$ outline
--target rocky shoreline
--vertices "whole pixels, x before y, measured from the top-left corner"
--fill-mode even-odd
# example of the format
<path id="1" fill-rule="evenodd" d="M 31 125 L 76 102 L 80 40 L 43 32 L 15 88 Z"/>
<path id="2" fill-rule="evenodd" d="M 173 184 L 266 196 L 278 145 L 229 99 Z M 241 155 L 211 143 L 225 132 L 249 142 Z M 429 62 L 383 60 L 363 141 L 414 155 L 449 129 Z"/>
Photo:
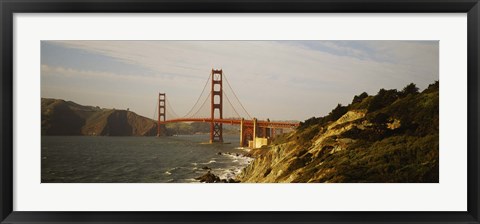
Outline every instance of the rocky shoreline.
<path id="1" fill-rule="evenodd" d="M 231 178 L 227 179 L 222 179 L 218 176 L 210 172 L 212 171 L 208 170 L 207 173 L 199 177 L 195 178 L 195 180 L 197 180 L 201 182 L 202 183 L 238 183 L 241 182 Z"/>
<path id="2" fill-rule="evenodd" d="M 195 178 L 193 179 L 197 180 L 202 183 L 240 183 L 240 182 L 236 177 L 240 174 L 236 174 L 234 178 L 222 178 L 219 176 L 211 172 L 211 168 L 207 166 L 203 166 L 202 169 L 207 171 L 208 172 L 203 175 Z M 250 153 L 233 153 L 227 152 L 223 153 L 218 151 L 217 155 L 227 155 L 245 159 L 246 158 L 253 158 Z M 245 168 L 242 168 L 242 174 L 245 169 L 247 167 L 243 167 Z M 248 164 L 252 163 L 249 159 Z"/>
<path id="3" fill-rule="evenodd" d="M 295 131 L 278 137 L 271 145 L 251 150 L 243 155 L 249 157 L 253 160 L 235 176 L 234 180 L 243 183 L 439 183 L 439 85 L 438 81 L 428 86 L 424 91 L 419 92 L 413 83 L 407 86 L 402 91 L 381 89 L 376 95 L 369 96 L 366 92 L 354 97 L 351 104 L 344 106 L 340 104 L 324 117 L 313 117 L 301 123 Z M 199 180 L 221 182 L 229 181 L 215 177 L 212 173 L 208 173 Z"/>
<path id="4" fill-rule="evenodd" d="M 339 105 L 324 117 L 312 118 L 303 122 L 295 131 L 280 137 L 272 145 L 262 148 L 250 150 L 249 154 L 254 160 L 236 178 L 239 182 L 246 183 L 401 183 L 439 183 L 439 125 L 438 107 L 439 102 L 438 81 L 422 92 L 418 91 L 412 83 L 401 91 L 381 89 L 377 95 L 369 96 L 365 93 L 363 97 L 355 96 L 351 104 L 347 106 Z"/>

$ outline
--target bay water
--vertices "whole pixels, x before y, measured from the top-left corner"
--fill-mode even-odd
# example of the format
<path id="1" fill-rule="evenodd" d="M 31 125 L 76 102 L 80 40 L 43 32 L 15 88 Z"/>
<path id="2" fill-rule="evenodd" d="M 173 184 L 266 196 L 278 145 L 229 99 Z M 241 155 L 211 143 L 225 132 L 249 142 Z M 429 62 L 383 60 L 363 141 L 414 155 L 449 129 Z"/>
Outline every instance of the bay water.
<path id="1" fill-rule="evenodd" d="M 95 136 L 41 136 L 41 175 L 42 183 L 186 183 L 199 182 L 194 179 L 207 173 L 207 168 L 211 169 L 212 173 L 223 179 L 233 178 L 246 166 L 251 162 L 251 158 L 243 156 L 247 149 L 239 147 L 239 136 L 224 136 L 224 144 L 207 144 L 209 135 L 185 135 L 183 136 L 153 137 L 117 137 Z"/>

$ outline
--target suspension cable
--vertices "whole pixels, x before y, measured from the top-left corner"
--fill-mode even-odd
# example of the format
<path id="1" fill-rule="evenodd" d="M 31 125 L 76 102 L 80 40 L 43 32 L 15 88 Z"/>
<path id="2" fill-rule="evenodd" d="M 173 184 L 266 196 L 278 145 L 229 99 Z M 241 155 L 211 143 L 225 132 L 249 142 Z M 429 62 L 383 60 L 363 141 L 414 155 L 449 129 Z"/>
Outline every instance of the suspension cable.
<path id="1" fill-rule="evenodd" d="M 229 83 L 227 78 L 224 72 L 223 75 L 227 83 L 227 84 L 232 91 L 233 94 L 236 99 L 239 103 L 240 105 L 246 113 L 250 120 L 251 118 L 252 120 L 252 118 L 248 112 L 244 107 L 243 105 L 238 98 L 235 93 L 235 92 Z"/>
<path id="2" fill-rule="evenodd" d="M 176 112 L 174 111 L 172 106 L 170 105 L 168 100 L 165 100 L 169 109 L 170 111 L 171 109 L 172 116 L 173 114 L 175 118 L 178 118 L 179 117 L 178 114 L 174 113 Z"/>
<path id="3" fill-rule="evenodd" d="M 206 82 L 201 93 L 198 98 L 196 102 L 192 108 L 190 110 L 184 117 L 187 117 L 194 109 L 197 105 L 201 98 L 210 80 L 210 74 L 209 77 Z M 208 97 L 207 98 L 208 100 Z"/>
<path id="4" fill-rule="evenodd" d="M 156 102 L 157 102 L 155 107 L 153 116 L 153 120 L 156 120 L 155 117 L 156 119 L 158 107 L 159 102 L 157 99 Z"/>
<path id="5" fill-rule="evenodd" d="M 232 107 L 234 111 L 239 118 L 241 118 L 240 114 L 238 113 L 233 105 L 230 101 L 227 95 L 228 94 L 224 94 L 224 95 L 226 98 L 228 102 Z"/>
<path id="6" fill-rule="evenodd" d="M 206 102 L 207 102 L 211 95 L 211 93 L 209 93 L 205 100 L 199 108 L 194 114 L 192 114 L 192 118 L 193 116 L 194 115 L 198 113 L 204 106 Z"/>

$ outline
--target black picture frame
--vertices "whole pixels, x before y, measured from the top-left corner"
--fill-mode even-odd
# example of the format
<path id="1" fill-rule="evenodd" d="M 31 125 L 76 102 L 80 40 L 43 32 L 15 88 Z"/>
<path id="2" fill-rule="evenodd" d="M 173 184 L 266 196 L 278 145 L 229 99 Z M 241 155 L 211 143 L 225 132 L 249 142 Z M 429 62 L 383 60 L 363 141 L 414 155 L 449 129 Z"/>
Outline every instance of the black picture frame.
<path id="1" fill-rule="evenodd" d="M 1 20 L 1 37 L 0 46 L 2 50 L 0 66 L 2 72 L 0 97 L 1 103 L 0 121 L 1 125 L 0 136 L 1 147 L 0 186 L 0 220 L 4 223 L 141 223 L 292 223 L 368 223 L 372 222 L 393 223 L 479 223 L 479 156 L 478 149 L 479 77 L 479 5 L 477 0 L 355 0 L 247 0 L 144 0 L 140 1 L 130 0 L 71 0 L 0 0 Z M 13 17 L 14 13 L 84 13 L 82 12 L 95 13 L 168 13 L 270 13 L 374 13 L 411 13 L 415 12 L 438 13 L 449 13 L 462 12 L 468 14 L 468 160 L 468 211 L 464 212 L 233 212 L 74 212 L 29 212 L 13 211 L 13 142 Z"/>

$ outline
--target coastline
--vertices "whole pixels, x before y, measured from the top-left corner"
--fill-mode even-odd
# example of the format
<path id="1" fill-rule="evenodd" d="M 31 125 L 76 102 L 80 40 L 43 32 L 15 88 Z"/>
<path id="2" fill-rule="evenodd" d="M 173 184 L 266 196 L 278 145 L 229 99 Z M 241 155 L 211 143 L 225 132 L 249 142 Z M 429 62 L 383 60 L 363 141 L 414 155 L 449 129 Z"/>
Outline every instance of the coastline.
<path id="1" fill-rule="evenodd" d="M 246 152 L 240 153 L 222 152 L 218 152 L 217 155 L 224 156 L 228 158 L 233 162 L 239 164 L 226 168 L 217 168 L 213 169 L 207 166 L 202 167 L 203 170 L 206 170 L 206 173 L 200 176 L 195 178 L 195 182 L 206 183 L 240 183 L 238 177 L 242 174 L 246 167 L 247 167 L 253 162 L 254 158 L 250 156 L 251 149 L 239 147 L 235 149 L 241 149 Z"/>

